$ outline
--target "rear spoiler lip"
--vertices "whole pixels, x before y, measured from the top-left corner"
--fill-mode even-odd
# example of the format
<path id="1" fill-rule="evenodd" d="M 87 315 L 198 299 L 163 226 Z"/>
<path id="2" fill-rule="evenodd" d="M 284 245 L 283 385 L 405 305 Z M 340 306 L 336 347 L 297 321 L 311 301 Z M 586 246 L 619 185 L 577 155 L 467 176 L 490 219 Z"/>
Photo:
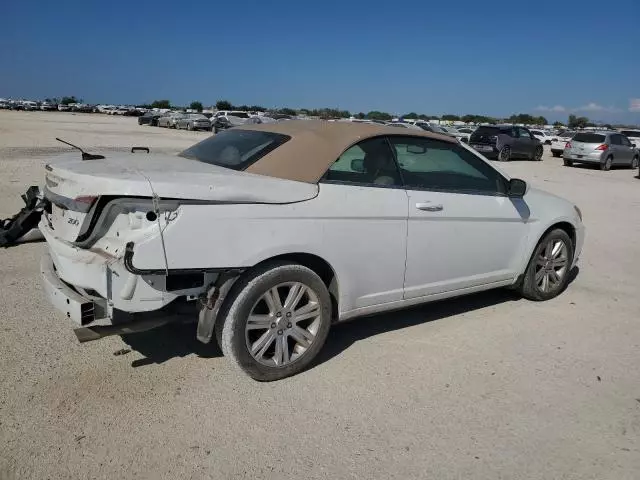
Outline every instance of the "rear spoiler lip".
<path id="1" fill-rule="evenodd" d="M 73 199 L 68 198 L 53 192 L 45 185 L 44 192 L 44 197 L 52 203 L 60 207 L 68 210 L 77 212 L 82 213 L 88 213 L 93 205 L 85 202 L 79 202 Z"/>

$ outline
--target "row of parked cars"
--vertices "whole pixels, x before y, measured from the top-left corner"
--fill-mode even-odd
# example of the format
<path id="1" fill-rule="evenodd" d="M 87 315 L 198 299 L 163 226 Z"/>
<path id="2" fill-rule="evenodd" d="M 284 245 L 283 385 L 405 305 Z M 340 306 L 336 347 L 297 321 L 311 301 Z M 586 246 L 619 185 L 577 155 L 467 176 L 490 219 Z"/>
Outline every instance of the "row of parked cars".
<path id="1" fill-rule="evenodd" d="M 214 114 L 210 113 L 197 113 L 167 112 L 163 113 L 154 111 L 149 111 L 138 118 L 138 124 L 154 126 L 166 128 L 183 129 L 193 131 L 200 130 L 217 132 L 240 125 L 251 124 L 270 123 L 283 120 L 288 120 L 293 118 L 287 115 L 279 114 L 250 115 L 252 114 L 242 111 L 219 111 Z"/>
<path id="2" fill-rule="evenodd" d="M 543 144 L 548 144 L 554 157 L 562 157 L 566 166 L 572 166 L 578 163 L 598 165 L 602 170 L 610 170 L 612 166 L 626 166 L 634 169 L 638 168 L 640 161 L 640 130 L 624 130 L 580 131 L 564 130 L 552 135 L 547 135 L 544 141 L 530 129 L 524 127 L 511 125 L 479 126 L 470 137 L 469 145 L 489 158 L 507 162 L 513 158 L 524 158 L 538 161 L 542 159 L 543 151 Z"/>

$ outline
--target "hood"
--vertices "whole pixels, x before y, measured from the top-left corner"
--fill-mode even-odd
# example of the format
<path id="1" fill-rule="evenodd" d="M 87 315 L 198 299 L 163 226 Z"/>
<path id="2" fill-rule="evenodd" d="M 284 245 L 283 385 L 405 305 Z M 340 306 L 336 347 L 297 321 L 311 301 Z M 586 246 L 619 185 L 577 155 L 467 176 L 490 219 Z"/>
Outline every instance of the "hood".
<path id="1" fill-rule="evenodd" d="M 149 197 L 155 194 L 162 198 L 168 198 L 223 202 L 262 203 L 289 203 L 311 199 L 317 195 L 318 185 L 236 171 L 172 155 L 154 154 L 108 153 L 106 159 L 82 161 L 79 153 L 71 153 L 56 158 L 46 166 L 45 182 L 47 189 L 55 194 L 71 199 L 83 196 L 140 196 Z"/>

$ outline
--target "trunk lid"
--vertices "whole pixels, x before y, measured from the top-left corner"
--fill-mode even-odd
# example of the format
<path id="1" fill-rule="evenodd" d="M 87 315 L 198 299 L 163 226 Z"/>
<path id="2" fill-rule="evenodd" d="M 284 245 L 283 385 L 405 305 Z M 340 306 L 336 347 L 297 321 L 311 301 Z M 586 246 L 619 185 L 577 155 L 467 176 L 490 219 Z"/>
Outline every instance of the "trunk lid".
<path id="1" fill-rule="evenodd" d="M 69 241 L 75 241 L 87 217 L 94 214 L 92 208 L 98 197 L 151 197 L 155 194 L 162 199 L 179 199 L 218 203 L 270 203 L 277 204 L 292 203 L 312 199 L 317 195 L 318 185 L 237 171 L 172 155 L 115 153 L 109 154 L 106 159 L 82 161 L 77 154 L 70 154 L 59 157 L 46 166 L 45 183 L 45 194 L 52 204 L 52 210 L 47 219 L 57 236 Z"/>

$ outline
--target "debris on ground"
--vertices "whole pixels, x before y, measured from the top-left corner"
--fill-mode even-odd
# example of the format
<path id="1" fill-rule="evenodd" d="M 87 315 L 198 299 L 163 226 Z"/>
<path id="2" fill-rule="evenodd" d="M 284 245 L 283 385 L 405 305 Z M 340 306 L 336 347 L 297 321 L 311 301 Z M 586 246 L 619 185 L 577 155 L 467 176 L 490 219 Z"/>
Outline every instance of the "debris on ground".
<path id="1" fill-rule="evenodd" d="M 42 240 L 43 236 L 38 229 L 38 225 L 42 214 L 48 204 L 38 186 L 32 186 L 21 196 L 26 205 L 15 216 L 5 219 L 0 219 L 0 247 L 8 247 L 20 243 Z"/>

